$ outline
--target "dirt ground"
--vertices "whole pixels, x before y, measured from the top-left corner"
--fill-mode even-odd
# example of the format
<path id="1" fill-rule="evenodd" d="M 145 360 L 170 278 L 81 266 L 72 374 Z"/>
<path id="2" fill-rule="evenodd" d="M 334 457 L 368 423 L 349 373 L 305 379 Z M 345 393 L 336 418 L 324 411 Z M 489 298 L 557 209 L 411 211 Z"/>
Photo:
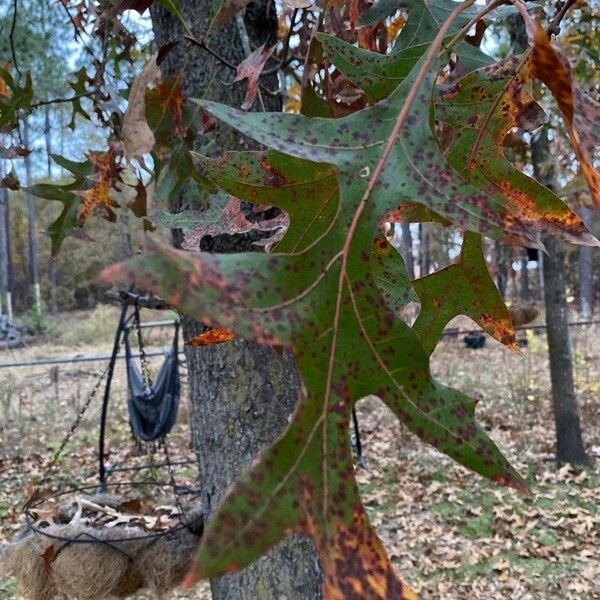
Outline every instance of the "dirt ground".
<path id="1" fill-rule="evenodd" d="M 553 460 L 553 421 L 550 402 L 546 339 L 543 331 L 522 333 L 528 342 L 521 355 L 511 353 L 489 339 L 485 350 L 467 350 L 459 337 L 446 337 L 433 355 L 433 370 L 440 380 L 480 398 L 476 416 L 526 479 L 533 493 L 531 497 L 493 485 L 455 464 L 411 435 L 376 397 L 360 400 L 358 410 L 367 469 L 358 468 L 358 477 L 368 513 L 400 573 L 424 599 L 600 599 L 600 326 L 572 327 L 577 392 L 587 451 L 595 464 L 586 470 L 556 469 Z M 19 531 L 22 501 L 43 474 L 51 456 L 84 404 L 108 361 L 51 366 L 0 369 L 0 541 L 9 539 Z M 24 349 L 1 353 L 0 362 L 110 352 L 118 312 L 113 307 L 98 307 L 94 312 L 64 315 L 54 321 L 44 338 Z M 56 471 L 45 481 L 48 488 L 64 490 L 97 480 L 97 445 L 102 387 L 83 418 Z M 113 384 L 109 417 L 109 465 L 131 467 L 164 462 L 163 453 L 137 448 L 130 436 L 125 408 L 126 394 L 124 366 L 121 360 Z M 194 459 L 189 441 L 187 398 L 183 399 L 177 425 L 169 438 L 169 455 L 172 462 Z M 194 486 L 197 474 L 193 464 L 177 465 L 174 474 L 177 484 Z M 169 329 L 147 331 L 149 347 L 165 347 L 171 342 Z M 127 471 L 127 477 L 169 478 L 164 466 L 153 470 Z M 0 581 L 0 599 L 20 598 L 12 580 Z M 206 585 L 186 594 L 177 591 L 172 598 L 210 599 Z M 165 314 L 146 314 L 148 320 L 168 318 Z M 157 368 L 161 359 L 152 359 L 152 368 Z M 126 476 L 120 471 L 115 480 Z"/>

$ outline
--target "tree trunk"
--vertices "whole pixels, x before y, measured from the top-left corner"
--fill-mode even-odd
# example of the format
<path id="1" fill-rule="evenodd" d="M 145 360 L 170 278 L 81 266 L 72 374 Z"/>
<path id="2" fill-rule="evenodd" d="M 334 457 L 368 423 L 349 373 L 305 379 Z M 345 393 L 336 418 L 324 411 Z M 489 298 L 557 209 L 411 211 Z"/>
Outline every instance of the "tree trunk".
<path id="1" fill-rule="evenodd" d="M 209 519 L 229 485 L 254 458 L 271 444 L 286 428 L 300 393 L 300 383 L 295 363 L 289 351 L 280 351 L 240 339 L 222 345 L 204 348 L 186 347 L 191 393 L 191 420 L 192 440 L 197 452 L 206 515 Z M 242 571 L 210 581 L 214 600 L 276 599 L 297 600 L 317 600 L 321 597 L 322 575 L 316 550 L 310 538 L 296 534 L 283 541 L 263 557 Z M 184 69 L 182 92 L 184 98 L 203 96 L 239 107 L 243 100 L 245 84 L 223 85 L 222 80 L 232 83 L 235 73 L 225 70 L 201 49 L 181 44 L 168 54 L 161 66 L 163 76 L 170 77 Z M 277 20 L 272 3 L 261 1 L 248 5 L 245 20 L 252 44 L 256 46 L 274 43 Z M 234 19 L 207 41 L 211 48 L 232 64 L 239 64 L 246 56 L 237 26 Z M 151 11 L 157 46 L 179 39 L 183 33 L 180 22 L 155 3 Z M 180 6 L 196 37 L 200 39 L 206 35 L 210 21 L 210 1 L 181 0 Z M 231 130 L 217 124 L 216 150 L 256 148 L 254 143 Z M 250 239 L 222 236 L 211 240 L 211 251 L 245 251 L 254 249 Z M 200 323 L 184 318 L 184 334 L 188 339 L 203 329 Z M 280 98 L 264 97 L 266 110 L 281 110 Z M 279 87 L 276 75 L 261 81 L 272 89 Z M 177 209 L 184 208 L 184 193 Z"/>
<path id="2" fill-rule="evenodd" d="M 412 235 L 409 223 L 401 223 L 401 252 L 405 260 L 408 272 L 411 280 L 415 280 L 415 271 L 413 251 L 413 246 Z"/>
<path id="3" fill-rule="evenodd" d="M 56 260 L 50 257 L 48 265 L 49 293 L 50 297 L 50 312 L 54 315 L 58 312 L 57 297 L 57 292 L 56 288 L 58 275 L 57 271 L 58 267 Z M 44 133 L 46 150 L 47 164 L 47 175 L 49 179 L 52 177 L 52 157 L 51 159 L 52 149 L 51 124 L 50 119 L 50 107 L 46 105 L 44 115 Z"/>
<path id="4" fill-rule="evenodd" d="M 508 267 L 507 260 L 508 248 L 500 242 L 496 240 L 495 246 L 497 273 L 497 287 L 502 298 L 506 299 L 507 286 L 508 280 Z"/>
<path id="5" fill-rule="evenodd" d="M 520 299 L 523 304 L 528 304 L 530 301 L 530 288 L 529 281 L 528 262 L 529 262 L 527 249 L 521 249 L 521 267 L 520 290 Z"/>
<path id="6" fill-rule="evenodd" d="M 430 268 L 430 255 L 429 232 L 429 228 L 427 223 L 419 223 L 419 254 L 420 276 L 421 278 L 429 274 Z"/>
<path id="7" fill-rule="evenodd" d="M 0 292 L 2 295 L 2 305 L 9 319 L 12 320 L 12 259 L 10 239 L 10 221 L 9 198 L 8 190 L 5 188 L 0 188 Z M 4 162 L 0 160 L 0 179 L 5 176 L 4 167 Z"/>
<path id="8" fill-rule="evenodd" d="M 569 335 L 564 262 L 565 258 L 564 243 L 549 236 L 543 240 L 549 254 L 544 257 L 543 267 L 544 279 L 544 294 L 554 417 L 556 432 L 556 459 L 558 463 L 586 464 L 588 460 L 584 448 L 574 387 L 571 343 Z M 532 143 L 532 163 L 536 178 L 551 189 L 555 188 L 555 178 L 552 167 L 553 161 L 547 135 L 547 128 L 543 128 Z"/>
<path id="9" fill-rule="evenodd" d="M 36 208 L 34 199 L 32 195 L 27 192 L 28 234 L 28 246 L 30 281 L 32 288 L 35 309 L 38 315 L 41 315 L 41 298 L 39 284 L 39 274 L 38 251 L 36 223 Z M 32 185 L 31 164 L 31 160 L 29 156 L 24 157 L 27 185 Z M 26 148 L 30 148 L 29 129 L 29 123 L 25 118 L 23 132 L 24 144 Z"/>
<path id="10" fill-rule="evenodd" d="M 588 246 L 581 246 L 579 256 L 580 292 L 580 314 L 583 319 L 589 320 L 593 317 L 594 301 L 593 268 L 593 248 Z M 593 214 L 591 209 L 587 207 L 582 207 L 580 214 L 588 229 L 592 230 L 593 220 Z"/>

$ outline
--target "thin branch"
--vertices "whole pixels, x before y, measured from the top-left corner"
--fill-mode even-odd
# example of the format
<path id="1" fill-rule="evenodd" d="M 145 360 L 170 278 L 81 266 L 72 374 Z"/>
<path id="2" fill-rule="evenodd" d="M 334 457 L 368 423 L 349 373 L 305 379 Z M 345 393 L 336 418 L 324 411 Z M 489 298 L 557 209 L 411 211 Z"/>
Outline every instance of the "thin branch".
<path id="1" fill-rule="evenodd" d="M 228 60 L 221 56 L 215 51 L 208 46 L 203 37 L 199 40 L 191 36 L 187 35 L 183 37 L 188 41 L 197 46 L 203 49 L 219 62 L 225 66 L 232 70 L 237 71 L 237 66 L 232 64 Z"/>
<path id="2" fill-rule="evenodd" d="M 558 35 L 560 32 L 560 24 L 562 20 L 571 7 L 575 4 L 576 0 L 566 0 L 562 6 L 558 11 L 552 20 L 547 29 L 548 35 Z"/>
<path id="3" fill-rule="evenodd" d="M 82 98 L 90 98 L 94 96 L 97 92 L 97 90 L 92 91 L 79 94 L 66 98 L 57 98 L 49 100 L 37 102 L 30 105 L 30 108 L 35 109 L 44 106 L 55 104 L 65 103 L 69 103 Z"/>
<path id="4" fill-rule="evenodd" d="M 15 68 L 20 78 L 22 74 L 19 67 L 16 53 L 14 45 L 14 34 L 16 26 L 18 11 L 18 0 L 13 0 L 13 14 L 10 35 L 9 39 L 13 61 Z"/>
<path id="5" fill-rule="evenodd" d="M 290 26 L 285 39 L 283 49 L 281 61 L 282 65 L 287 60 L 287 56 L 289 49 L 291 39 L 295 25 L 296 18 L 299 12 L 299 9 L 295 8 L 290 19 Z"/>
<path id="6" fill-rule="evenodd" d="M 494 0 L 485 7 L 470 20 L 452 39 L 449 43 L 445 45 L 445 49 L 448 50 L 464 38 L 472 27 L 481 19 L 496 8 L 509 2 L 509 0 Z"/>
<path id="7" fill-rule="evenodd" d="M 251 50 L 249 35 L 246 28 L 244 20 L 242 15 L 238 13 L 235 18 L 238 31 L 246 57 L 248 57 L 252 52 L 252 48 Z"/>

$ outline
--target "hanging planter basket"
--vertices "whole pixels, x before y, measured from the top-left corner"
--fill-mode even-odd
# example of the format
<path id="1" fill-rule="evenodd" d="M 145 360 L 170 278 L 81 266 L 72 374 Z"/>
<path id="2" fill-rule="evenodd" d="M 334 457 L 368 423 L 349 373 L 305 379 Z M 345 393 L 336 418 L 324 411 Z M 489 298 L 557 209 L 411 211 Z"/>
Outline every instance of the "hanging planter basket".
<path id="1" fill-rule="evenodd" d="M 179 586 L 190 569 L 200 543 L 203 530 L 203 513 L 198 503 L 190 503 L 185 507 L 151 503 L 141 497 L 123 496 L 126 487 L 145 485 L 138 483 L 133 484 L 115 483 L 111 493 L 94 494 L 92 486 L 63 492 L 31 504 L 25 512 L 25 527 L 17 538 L 0 549 L 0 576 L 14 576 L 22 594 L 30 600 L 51 600 L 55 598 L 98 600 L 127 597 L 142 589 L 148 589 L 156 599 L 163 599 L 170 591 Z M 156 481 L 147 483 L 156 487 Z"/>

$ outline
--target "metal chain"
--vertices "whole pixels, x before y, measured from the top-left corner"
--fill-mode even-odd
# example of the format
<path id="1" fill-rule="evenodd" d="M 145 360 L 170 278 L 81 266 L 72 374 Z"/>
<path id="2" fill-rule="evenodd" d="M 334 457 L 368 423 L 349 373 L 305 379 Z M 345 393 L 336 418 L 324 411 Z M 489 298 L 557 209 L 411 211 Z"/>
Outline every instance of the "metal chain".
<path id="1" fill-rule="evenodd" d="M 145 387 L 149 389 L 152 385 L 148 360 L 143 343 L 142 337 L 140 315 L 136 297 L 134 304 L 134 323 L 136 330 L 138 341 L 138 345 L 140 356 L 140 360 L 142 368 L 142 373 Z"/>
<path id="2" fill-rule="evenodd" d="M 177 493 L 176 483 L 174 475 L 174 469 L 170 457 L 166 437 L 163 436 L 159 441 L 159 445 L 162 447 L 165 458 L 165 461 L 169 478 L 169 483 L 173 491 L 176 506 L 180 514 L 180 520 L 183 522 L 185 515 L 181 499 Z"/>
<path id="3" fill-rule="evenodd" d="M 108 365 L 101 374 L 85 402 L 80 409 L 75 419 L 50 460 L 30 497 L 28 499 L 25 504 L 26 509 L 37 498 L 40 488 L 45 484 L 51 472 L 56 465 L 59 459 L 73 435 L 79 426 L 87 410 L 96 396 L 102 382 L 108 371 L 109 367 Z"/>

